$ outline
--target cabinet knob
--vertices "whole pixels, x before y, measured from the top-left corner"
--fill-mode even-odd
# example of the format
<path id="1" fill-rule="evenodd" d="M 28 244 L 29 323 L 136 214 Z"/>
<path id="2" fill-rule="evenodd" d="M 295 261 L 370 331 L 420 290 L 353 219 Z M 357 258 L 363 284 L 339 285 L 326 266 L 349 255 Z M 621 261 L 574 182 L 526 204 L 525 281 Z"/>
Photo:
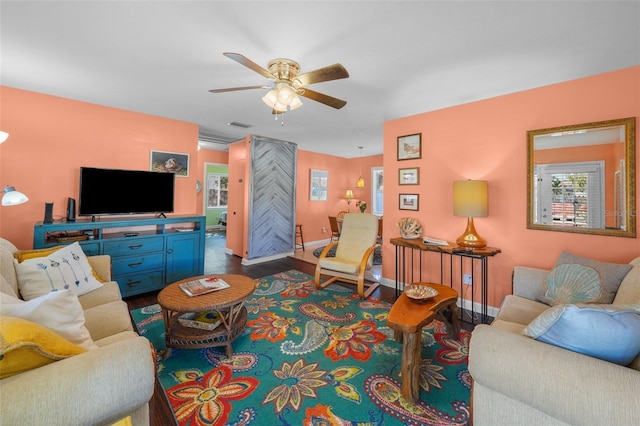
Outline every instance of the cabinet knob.
<path id="1" fill-rule="evenodd" d="M 173 249 L 169 248 L 168 250 L 167 248 L 167 254 L 171 254 L 173 253 Z"/>

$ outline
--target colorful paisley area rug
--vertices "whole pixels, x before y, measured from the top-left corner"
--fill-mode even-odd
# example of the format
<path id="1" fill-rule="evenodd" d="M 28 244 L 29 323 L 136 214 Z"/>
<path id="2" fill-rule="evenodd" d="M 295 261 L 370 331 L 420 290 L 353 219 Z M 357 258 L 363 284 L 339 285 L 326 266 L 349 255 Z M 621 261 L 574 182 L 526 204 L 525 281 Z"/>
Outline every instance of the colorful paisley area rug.
<path id="1" fill-rule="evenodd" d="M 427 425 L 467 425 L 469 420 L 470 375 L 466 367 L 470 332 L 461 331 L 458 340 L 448 339 L 444 323 L 434 321 L 423 329 L 420 399 L 414 404 L 407 402 L 400 394 L 401 345 L 393 339 L 393 331 L 385 324 L 391 305 L 373 298 L 362 300 L 350 289 L 335 284 L 317 291 L 312 276 L 293 270 L 255 280 L 257 290 L 244 302 L 248 313 L 247 328 L 233 343 L 233 357 L 227 359 L 222 348 L 194 349 L 172 349 L 170 358 L 163 360 L 158 356 L 158 376 L 177 421 L 181 425 Z M 139 333 L 149 339 L 160 356 L 164 351 L 164 324 L 158 304 L 131 311 Z"/>

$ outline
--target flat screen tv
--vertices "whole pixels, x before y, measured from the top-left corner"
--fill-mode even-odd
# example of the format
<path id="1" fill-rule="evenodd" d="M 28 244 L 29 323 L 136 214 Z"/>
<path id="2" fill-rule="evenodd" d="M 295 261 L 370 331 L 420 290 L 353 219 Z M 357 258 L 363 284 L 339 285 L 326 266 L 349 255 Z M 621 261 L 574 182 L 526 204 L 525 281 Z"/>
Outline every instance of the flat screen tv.
<path id="1" fill-rule="evenodd" d="M 78 215 L 83 216 L 112 215 L 146 214 L 155 213 L 160 214 L 174 212 L 174 174 L 157 172 L 80 167 L 80 183 Z"/>

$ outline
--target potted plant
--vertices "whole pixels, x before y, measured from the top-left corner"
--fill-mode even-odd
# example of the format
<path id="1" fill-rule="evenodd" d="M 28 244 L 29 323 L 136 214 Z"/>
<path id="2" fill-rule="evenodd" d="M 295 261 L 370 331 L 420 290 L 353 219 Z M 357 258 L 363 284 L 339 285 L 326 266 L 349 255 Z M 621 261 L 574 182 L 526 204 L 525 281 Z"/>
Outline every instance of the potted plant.
<path id="1" fill-rule="evenodd" d="M 356 204 L 356 206 L 360 209 L 361 213 L 364 213 L 368 207 L 366 202 L 362 201 L 358 201 Z"/>

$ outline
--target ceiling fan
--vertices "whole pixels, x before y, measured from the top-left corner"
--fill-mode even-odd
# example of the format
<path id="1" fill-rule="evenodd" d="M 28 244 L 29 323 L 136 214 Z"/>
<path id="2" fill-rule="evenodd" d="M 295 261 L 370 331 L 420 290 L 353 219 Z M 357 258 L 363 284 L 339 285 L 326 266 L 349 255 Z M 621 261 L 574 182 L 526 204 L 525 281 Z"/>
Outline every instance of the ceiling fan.
<path id="1" fill-rule="evenodd" d="M 271 60 L 267 66 L 268 70 L 262 67 L 239 53 L 224 52 L 225 56 L 256 72 L 264 77 L 274 81 L 271 85 L 250 86 L 208 90 L 213 93 L 218 93 L 243 90 L 262 89 L 272 89 L 261 99 L 272 109 L 274 114 L 281 113 L 295 109 L 302 105 L 299 96 L 316 101 L 334 108 L 339 109 L 345 106 L 347 102 L 343 100 L 306 88 L 307 85 L 350 77 L 347 70 L 339 63 L 304 73 L 299 74 L 300 68 L 299 64 L 293 60 L 281 58 Z"/>

